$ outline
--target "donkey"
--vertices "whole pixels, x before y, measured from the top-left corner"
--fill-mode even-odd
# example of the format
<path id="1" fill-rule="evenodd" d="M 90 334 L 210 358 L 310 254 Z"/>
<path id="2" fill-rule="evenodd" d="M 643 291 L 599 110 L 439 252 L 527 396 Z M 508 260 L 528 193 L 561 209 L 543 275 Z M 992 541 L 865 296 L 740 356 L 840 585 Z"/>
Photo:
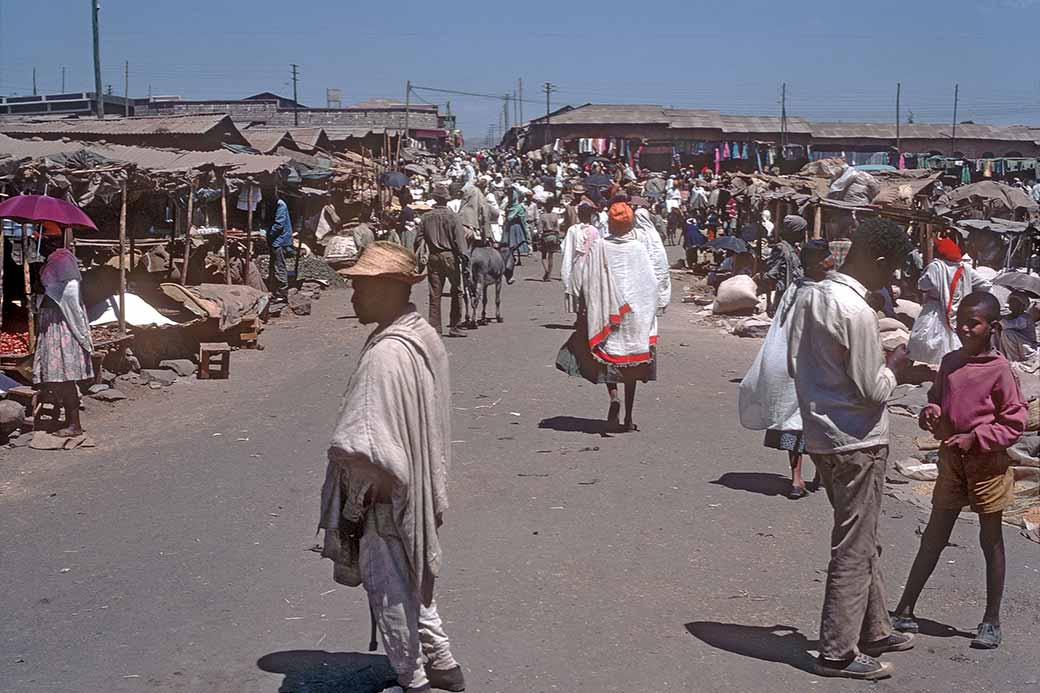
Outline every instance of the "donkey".
<path id="1" fill-rule="evenodd" d="M 514 254 L 508 246 L 500 249 L 487 246 L 478 246 L 471 249 L 467 292 L 467 299 L 472 301 L 472 314 L 475 321 L 478 304 L 482 307 L 480 322 L 471 322 L 470 326 L 487 325 L 489 321 L 486 314 L 488 297 L 488 289 L 490 285 L 495 285 L 495 297 L 496 321 L 500 323 L 504 322 L 500 308 L 501 292 L 503 279 L 511 279 L 515 265 Z M 477 295 L 478 287 L 482 293 L 480 302 Z"/>

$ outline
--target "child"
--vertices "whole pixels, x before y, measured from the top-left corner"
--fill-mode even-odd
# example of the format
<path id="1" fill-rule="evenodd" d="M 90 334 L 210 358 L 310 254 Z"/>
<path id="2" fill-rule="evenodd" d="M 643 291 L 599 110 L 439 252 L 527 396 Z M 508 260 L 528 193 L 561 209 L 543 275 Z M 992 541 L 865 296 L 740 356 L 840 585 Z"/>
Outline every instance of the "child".
<path id="1" fill-rule="evenodd" d="M 944 356 L 926 408 L 920 414 L 920 425 L 941 441 L 938 478 L 934 490 L 932 512 L 893 621 L 894 629 L 905 632 L 918 632 L 914 607 L 947 542 L 963 505 L 979 514 L 981 547 L 986 561 L 987 607 L 972 647 L 979 649 L 995 649 L 1002 639 L 999 616 L 1005 576 L 1005 557 L 1002 532 L 1002 513 L 1012 502 L 1014 480 L 1006 450 L 1022 436 L 1027 418 L 1027 408 L 1007 360 L 991 346 L 993 333 L 1000 323 L 1000 304 L 994 296 L 985 292 L 973 292 L 963 299 L 957 311 L 957 332 L 963 347 Z"/>

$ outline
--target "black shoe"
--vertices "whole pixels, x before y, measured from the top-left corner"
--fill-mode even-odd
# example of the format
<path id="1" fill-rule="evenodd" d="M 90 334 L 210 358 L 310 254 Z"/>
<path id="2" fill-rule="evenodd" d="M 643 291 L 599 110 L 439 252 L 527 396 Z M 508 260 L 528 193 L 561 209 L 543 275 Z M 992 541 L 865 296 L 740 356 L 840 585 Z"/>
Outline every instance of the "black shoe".
<path id="1" fill-rule="evenodd" d="M 448 670 L 440 670 L 429 667 L 426 668 L 426 673 L 431 687 L 435 689 L 456 692 L 460 692 L 465 690 L 465 682 L 463 673 L 460 665 Z"/>
<path id="2" fill-rule="evenodd" d="M 864 653 L 872 657 L 876 657 L 887 652 L 894 652 L 905 651 L 913 648 L 915 637 L 913 633 L 903 632 L 896 632 L 881 640 L 870 643 L 861 643 L 858 648 Z"/>
<path id="3" fill-rule="evenodd" d="M 1002 641 L 1001 626 L 983 622 L 978 627 L 977 635 L 970 645 L 974 649 L 994 649 L 998 648 Z"/>
<path id="4" fill-rule="evenodd" d="M 918 633 L 920 629 L 919 625 L 915 617 L 911 616 L 892 616 L 891 621 L 893 629 L 900 632 L 907 633 Z"/>
<path id="5" fill-rule="evenodd" d="M 881 662 L 874 658 L 862 653 L 850 661 L 834 662 L 819 657 L 814 662 L 813 670 L 817 675 L 825 677 L 832 677 L 874 681 L 890 677 L 894 669 L 893 665 L 887 662 Z"/>
<path id="6" fill-rule="evenodd" d="M 452 328 L 448 333 L 447 336 L 453 338 L 464 338 L 468 336 L 464 333 L 456 328 Z"/>

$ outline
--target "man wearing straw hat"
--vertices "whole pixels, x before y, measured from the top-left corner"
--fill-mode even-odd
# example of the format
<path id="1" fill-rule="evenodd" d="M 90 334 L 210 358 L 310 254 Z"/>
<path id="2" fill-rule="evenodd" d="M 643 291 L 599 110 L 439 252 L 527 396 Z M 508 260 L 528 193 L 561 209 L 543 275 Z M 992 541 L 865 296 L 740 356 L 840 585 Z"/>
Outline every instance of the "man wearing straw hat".
<path id="1" fill-rule="evenodd" d="M 448 505 L 446 487 L 451 455 L 449 359 L 438 334 L 410 302 L 410 287 L 425 277 L 417 272 L 414 253 L 396 244 L 378 240 L 367 247 L 347 274 L 353 284 L 352 304 L 360 323 L 377 326 L 363 348 L 356 370 L 350 377 L 329 451 L 319 526 L 326 530 L 324 555 L 335 561 L 334 578 L 347 585 L 363 584 L 386 652 L 403 691 L 464 690 L 463 671 L 452 655 L 434 599 L 434 583 L 443 559 L 437 533 Z"/>

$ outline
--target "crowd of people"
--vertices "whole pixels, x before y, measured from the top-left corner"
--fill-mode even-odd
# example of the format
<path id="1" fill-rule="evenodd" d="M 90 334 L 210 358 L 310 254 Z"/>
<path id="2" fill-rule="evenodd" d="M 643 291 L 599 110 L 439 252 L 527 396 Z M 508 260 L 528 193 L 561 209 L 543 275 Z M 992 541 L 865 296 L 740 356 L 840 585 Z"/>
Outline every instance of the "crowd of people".
<path id="1" fill-rule="evenodd" d="M 748 266 L 731 252 L 716 270 L 728 276 L 747 272 L 773 297 L 767 303 L 772 322 L 761 351 L 741 385 L 741 424 L 765 432 L 765 446 L 788 453 L 792 499 L 823 487 L 834 510 L 816 674 L 873 681 L 891 675 L 892 665 L 880 655 L 911 649 L 915 644 L 917 602 L 964 506 L 980 515 L 980 541 L 986 560 L 987 606 L 972 646 L 988 650 L 1001 645 L 1000 608 L 1005 574 L 1001 516 L 1011 501 L 1013 484 L 1006 450 L 1023 434 L 1027 408 L 1006 353 L 1037 353 L 1029 301 L 1013 293 L 1006 319 L 984 276 L 971 270 L 953 239 L 937 240 L 934 261 L 913 273 L 915 245 L 906 228 L 875 217 L 856 224 L 844 245 L 809 239 L 804 218 L 788 214 L 778 224 L 765 212 L 754 221 L 769 239 L 770 253 Z M 360 322 L 375 326 L 352 374 L 331 445 L 322 502 L 325 555 L 334 561 L 337 581 L 366 588 L 375 624 L 403 691 L 464 690 L 463 670 L 453 656 L 433 594 L 442 555 L 437 533 L 448 505 L 446 488 L 451 449 L 448 358 L 441 337 L 462 337 L 469 259 L 480 246 L 495 249 L 513 266 L 538 251 L 545 281 L 552 281 L 557 254 L 565 309 L 575 315 L 574 330 L 557 355 L 557 369 L 607 388 L 607 431 L 638 431 L 633 415 L 637 383 L 656 380 L 658 321 L 670 302 L 672 282 L 665 244 L 684 243 L 689 266 L 700 263 L 699 250 L 715 238 L 740 235 L 741 212 L 706 171 L 637 176 L 623 162 L 606 171 L 600 162 L 543 164 L 489 152 L 444 162 L 444 174 L 397 191 L 401 211 L 386 220 L 383 240 L 362 238 L 360 260 L 347 272 L 354 284 L 353 304 Z M 890 441 L 887 402 L 910 358 L 939 367 L 919 424 L 940 441 L 939 475 L 930 519 L 901 599 L 891 614 L 886 603 L 878 529 Z M 885 352 L 879 336 L 879 316 L 891 313 L 897 275 L 914 278 L 925 303 L 906 346 Z M 430 286 L 429 320 L 420 317 L 410 299 L 410 288 L 425 279 Z M 450 285 L 451 308 L 446 332 L 440 315 L 444 285 Z M 807 484 L 801 468 L 808 454 L 818 477 Z M 418 216 L 408 204 L 414 200 L 430 208 Z M 618 393 L 624 383 L 624 417 Z"/>

